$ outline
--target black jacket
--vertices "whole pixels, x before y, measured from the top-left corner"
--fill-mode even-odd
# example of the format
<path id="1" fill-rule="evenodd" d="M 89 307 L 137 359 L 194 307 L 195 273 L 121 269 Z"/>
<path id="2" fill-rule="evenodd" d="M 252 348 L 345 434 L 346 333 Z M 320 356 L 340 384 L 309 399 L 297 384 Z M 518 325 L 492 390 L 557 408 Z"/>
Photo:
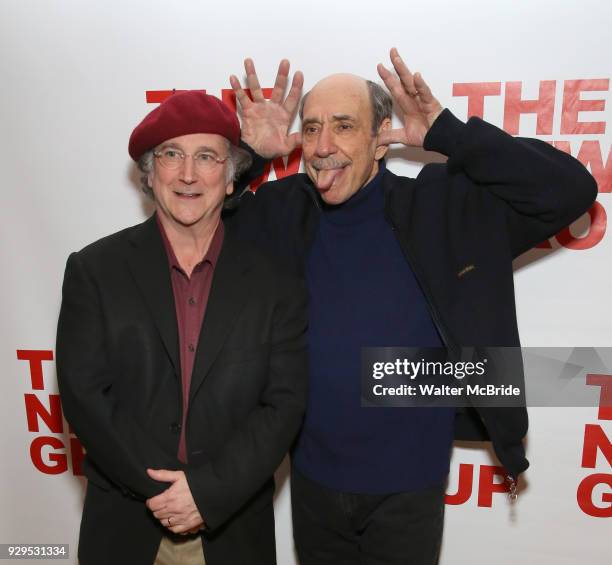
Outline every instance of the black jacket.
<path id="1" fill-rule="evenodd" d="M 89 479 L 81 526 L 78 557 L 83 565 L 150 564 L 154 560 L 164 529 L 145 507 L 145 500 L 165 490 L 169 485 L 149 479 L 146 468 L 185 469 L 189 488 L 210 530 L 203 534 L 206 560 L 210 564 L 269 564 L 275 562 L 272 477 L 299 429 L 306 401 L 306 292 L 302 283 L 235 238 L 231 229 L 227 229 L 215 272 L 197 349 L 191 382 L 186 437 L 190 464 L 183 466 L 177 458 L 182 406 L 180 362 L 175 306 L 167 257 L 155 218 L 105 238 L 70 256 L 66 268 L 57 336 L 57 376 L 65 415 L 87 450 L 85 473 Z"/>
<path id="2" fill-rule="evenodd" d="M 541 141 L 514 137 L 477 118 L 471 118 L 465 125 L 445 109 L 425 137 L 424 148 L 448 155 L 447 164 L 427 164 L 415 179 L 400 177 L 386 170 L 382 179 L 386 201 L 386 217 L 397 237 L 402 250 L 416 275 L 429 306 L 433 320 L 446 346 L 452 351 L 464 346 L 520 346 L 515 309 L 512 260 L 557 232 L 589 209 L 597 194 L 597 186 L 593 178 L 577 160 Z M 260 186 L 256 196 L 249 192 L 243 193 L 236 217 L 238 228 L 252 240 L 277 256 L 297 274 L 303 275 L 306 257 L 317 227 L 322 203 L 307 175 L 299 174 Z M 467 440 L 491 439 L 498 457 L 514 479 L 528 467 L 522 440 L 528 429 L 526 408 L 478 408 L 458 411 L 455 438 Z"/>

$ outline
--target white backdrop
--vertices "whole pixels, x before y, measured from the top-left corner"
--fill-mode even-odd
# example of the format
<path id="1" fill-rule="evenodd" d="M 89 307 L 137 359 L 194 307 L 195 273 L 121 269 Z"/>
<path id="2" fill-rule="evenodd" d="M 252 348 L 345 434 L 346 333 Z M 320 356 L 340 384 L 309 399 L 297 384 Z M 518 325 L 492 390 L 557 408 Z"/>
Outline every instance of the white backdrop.
<path id="1" fill-rule="evenodd" d="M 302 2 L 242 1 L 221 4 L 194 0 L 107 2 L 24 0 L 0 3 L 0 152 L 4 205 L 0 208 L 2 317 L 0 336 L 3 373 L 0 407 L 4 432 L 1 439 L 0 542 L 69 543 L 74 564 L 84 480 L 75 476 L 79 454 L 55 407 L 47 420 L 36 416 L 36 405 L 55 406 L 57 389 L 52 355 L 63 271 L 67 254 L 104 235 L 142 221 L 152 209 L 137 189 L 136 175 L 127 153 L 128 134 L 154 104 L 147 103 L 147 91 L 200 88 L 220 97 L 231 72 L 241 75 L 243 57 L 254 57 L 263 86 L 272 87 L 278 61 L 284 56 L 305 73 L 307 88 L 332 72 L 353 72 L 376 80 L 375 63 L 388 61 L 388 49 L 396 45 L 413 70 L 420 70 L 441 102 L 466 120 L 470 96 L 470 111 L 482 111 L 485 119 L 512 132 L 552 141 L 581 158 L 598 178 L 600 193 L 592 222 L 587 215 L 567 233 L 551 240 L 549 249 L 537 249 L 517 261 L 516 286 L 519 322 L 524 346 L 612 346 L 612 237 L 606 233 L 606 216 L 611 213 L 612 167 L 610 156 L 610 69 L 612 4 L 593 0 L 471 1 Z M 442 564 L 609 564 L 612 550 L 612 410 L 593 408 L 532 409 L 527 453 L 531 461 L 517 505 L 510 507 L 504 494 L 490 487 L 501 478 L 491 473 L 495 463 L 484 446 L 455 448 L 448 494 L 460 491 L 462 504 L 448 504 Z M 287 483 L 280 471 L 282 487 L 276 500 L 278 563 L 294 565 Z M 402 174 L 416 175 L 426 154 L 398 148 L 393 150 L 389 168 Z M 541 100 L 530 108 L 539 110 L 539 127 L 534 113 L 518 116 L 519 100 Z M 583 458 L 586 428 L 588 446 L 599 436 L 597 455 Z M 476 91 L 498 93 L 486 96 L 479 110 Z"/>

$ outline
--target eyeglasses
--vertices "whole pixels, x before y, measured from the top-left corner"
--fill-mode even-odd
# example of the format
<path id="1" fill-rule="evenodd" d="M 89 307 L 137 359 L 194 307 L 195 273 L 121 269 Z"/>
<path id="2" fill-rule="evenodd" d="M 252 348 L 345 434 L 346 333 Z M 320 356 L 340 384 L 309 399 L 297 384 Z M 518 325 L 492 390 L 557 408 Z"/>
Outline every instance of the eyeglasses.
<path id="1" fill-rule="evenodd" d="M 153 152 L 154 156 L 159 159 L 161 165 L 168 169 L 177 169 L 183 165 L 186 157 L 192 157 L 196 171 L 200 173 L 204 173 L 212 171 L 219 165 L 224 163 L 228 157 L 220 158 L 214 154 L 206 151 L 199 152 L 193 155 L 184 153 L 178 149 L 169 147 Z"/>

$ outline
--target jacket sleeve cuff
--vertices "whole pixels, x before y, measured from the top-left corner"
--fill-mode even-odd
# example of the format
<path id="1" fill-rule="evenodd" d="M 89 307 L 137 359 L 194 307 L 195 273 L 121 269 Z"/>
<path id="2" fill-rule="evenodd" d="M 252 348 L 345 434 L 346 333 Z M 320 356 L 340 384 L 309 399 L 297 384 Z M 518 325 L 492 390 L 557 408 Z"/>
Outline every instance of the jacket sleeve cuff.
<path id="1" fill-rule="evenodd" d="M 266 165 L 271 161 L 256 153 L 248 144 L 241 140 L 239 144 L 240 148 L 248 152 L 251 158 L 251 164 L 248 170 L 241 174 L 239 178 L 235 182 L 235 192 L 238 193 L 242 192 L 250 183 L 264 174 Z"/>
<path id="2" fill-rule="evenodd" d="M 459 141 L 460 136 L 466 124 L 457 118 L 446 108 L 445 108 L 432 125 L 429 130 L 424 139 L 423 148 L 428 151 L 435 151 L 447 156 L 452 155 Z"/>

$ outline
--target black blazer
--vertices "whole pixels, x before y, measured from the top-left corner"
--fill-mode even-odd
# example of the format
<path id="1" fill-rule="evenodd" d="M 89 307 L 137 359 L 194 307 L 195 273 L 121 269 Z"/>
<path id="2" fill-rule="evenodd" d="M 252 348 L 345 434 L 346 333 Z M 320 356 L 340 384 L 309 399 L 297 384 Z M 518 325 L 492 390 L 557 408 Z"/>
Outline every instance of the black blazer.
<path id="1" fill-rule="evenodd" d="M 58 381 L 64 412 L 87 451 L 84 468 L 88 481 L 79 542 L 79 559 L 83 565 L 117 563 L 151 565 L 164 530 L 143 503 L 169 486 L 149 479 L 145 468 L 185 469 L 192 495 L 210 530 L 202 534 L 207 564 L 274 564 L 273 475 L 300 427 L 306 399 L 307 357 L 305 345 L 306 291 L 301 281 L 285 273 L 228 229 L 216 268 L 196 355 L 191 385 L 186 435 L 189 463 L 186 467 L 177 460 L 182 404 L 176 316 L 167 258 L 154 216 L 142 224 L 101 239 L 69 257 L 66 268 L 56 347 Z"/>
<path id="2" fill-rule="evenodd" d="M 381 178 L 385 197 L 385 216 L 421 286 L 438 332 L 449 351 L 456 352 L 462 347 L 518 347 L 520 343 L 515 308 L 512 259 L 559 231 L 589 209 L 598 194 L 594 179 L 579 161 L 539 140 L 513 137 L 476 117 L 464 124 L 445 109 L 426 135 L 424 147 L 448 156 L 448 162 L 426 165 L 415 179 L 395 175 L 387 169 Z M 312 183 L 304 173 L 263 184 L 254 195 L 248 191 L 241 194 L 235 226 L 247 238 L 271 255 L 297 275 L 304 275 L 306 263 L 324 205 Z M 458 410 L 454 437 L 459 440 L 490 439 L 501 463 L 515 479 L 529 466 L 522 441 L 527 431 L 528 421 L 525 407 L 478 407 Z"/>

